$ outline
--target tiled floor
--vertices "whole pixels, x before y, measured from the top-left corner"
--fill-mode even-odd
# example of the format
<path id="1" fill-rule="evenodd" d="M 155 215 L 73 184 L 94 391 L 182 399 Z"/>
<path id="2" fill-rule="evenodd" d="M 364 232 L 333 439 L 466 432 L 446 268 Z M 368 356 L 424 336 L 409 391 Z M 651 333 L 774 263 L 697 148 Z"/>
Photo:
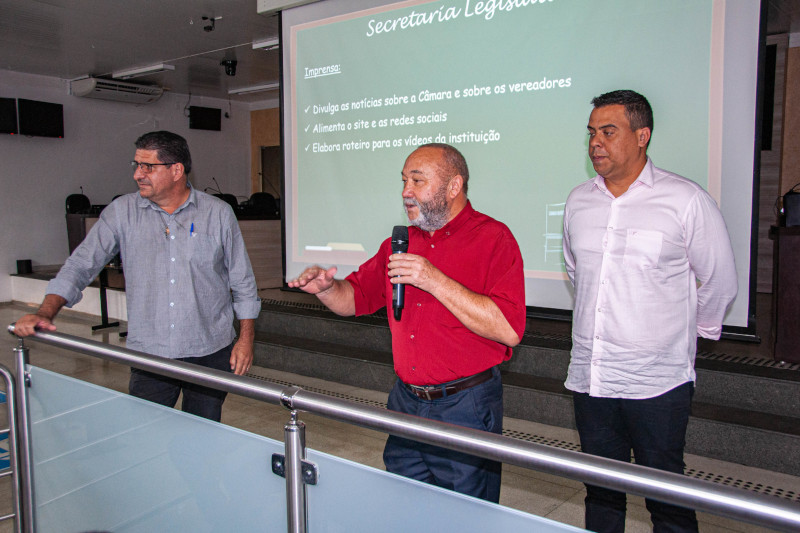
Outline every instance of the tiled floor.
<path id="1" fill-rule="evenodd" d="M 584 490 L 581 483 L 516 467 L 505 467 L 501 497 L 501 504 L 582 528 Z M 307 427 L 307 443 L 308 447 L 377 468 L 383 468 L 381 456 L 385 435 L 369 430 L 343 424 L 303 413 L 301 417 Z M 129 371 L 126 367 L 29 341 L 31 364 L 120 391 L 126 391 Z M 223 410 L 223 423 L 282 441 L 283 426 L 289 417 L 285 409 L 242 397 L 229 396 Z M 688 468 L 783 489 L 800 495 L 800 478 L 696 456 L 686 456 Z M 262 368 L 253 368 L 252 375 L 374 402 L 385 402 L 386 394 Z M 117 328 L 93 333 L 90 327 L 98 322 L 97 318 L 66 311 L 57 321 L 59 331 L 116 345 L 121 345 Z M 505 419 L 505 428 L 570 443 L 578 443 L 575 431 L 513 419 Z M 733 531 L 747 532 L 763 530 L 750 525 L 711 515 L 700 514 L 701 531 L 705 533 Z M 651 532 L 649 517 L 642 498 L 630 497 L 626 532 Z M 20 304 L 0 304 L 0 324 L 8 325 L 30 309 Z M 8 333 L 3 339 L 0 362 L 13 370 L 13 349 L 17 339 Z M 0 481 L 0 515 L 5 514 L 10 505 L 9 481 L 5 478 Z M 0 524 L 0 532 L 11 531 L 9 523 Z"/>

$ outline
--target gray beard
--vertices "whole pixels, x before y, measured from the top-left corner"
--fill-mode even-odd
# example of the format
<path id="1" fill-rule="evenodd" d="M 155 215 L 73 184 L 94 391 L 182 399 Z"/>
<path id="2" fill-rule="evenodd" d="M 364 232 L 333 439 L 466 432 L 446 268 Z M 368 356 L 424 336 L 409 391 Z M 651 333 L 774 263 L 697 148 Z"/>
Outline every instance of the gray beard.
<path id="1" fill-rule="evenodd" d="M 445 187 L 441 188 L 432 200 L 426 203 L 421 203 L 414 199 L 405 200 L 404 207 L 408 215 L 408 209 L 405 205 L 406 203 L 416 206 L 419 212 L 417 218 L 413 220 L 409 220 L 410 225 L 418 227 L 422 230 L 430 232 L 440 229 L 447 223 L 449 214 L 449 207 L 446 200 Z"/>

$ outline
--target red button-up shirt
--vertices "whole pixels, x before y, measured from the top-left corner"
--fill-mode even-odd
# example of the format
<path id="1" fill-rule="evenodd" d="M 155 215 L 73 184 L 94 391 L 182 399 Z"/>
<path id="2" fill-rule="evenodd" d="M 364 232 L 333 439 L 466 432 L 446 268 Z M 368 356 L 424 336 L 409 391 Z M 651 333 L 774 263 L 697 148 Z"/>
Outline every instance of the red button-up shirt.
<path id="1" fill-rule="evenodd" d="M 517 241 L 505 225 L 474 210 L 469 203 L 454 219 L 431 235 L 414 227 L 409 228 L 409 253 L 425 257 L 438 269 L 473 292 L 489 296 L 521 339 L 526 327 L 523 264 Z M 403 382 L 415 385 L 426 385 L 443 383 L 481 372 L 510 358 L 513 350 L 504 344 L 484 338 L 470 331 L 432 295 L 408 284 L 405 289 L 405 307 L 399 322 L 389 312 L 389 321 L 393 342 L 394 370 Z M 385 306 L 391 310 L 392 288 L 388 275 L 388 257 L 392 254 L 390 238 L 382 243 L 377 254 L 346 278 L 354 288 L 356 315 L 370 314 Z"/>

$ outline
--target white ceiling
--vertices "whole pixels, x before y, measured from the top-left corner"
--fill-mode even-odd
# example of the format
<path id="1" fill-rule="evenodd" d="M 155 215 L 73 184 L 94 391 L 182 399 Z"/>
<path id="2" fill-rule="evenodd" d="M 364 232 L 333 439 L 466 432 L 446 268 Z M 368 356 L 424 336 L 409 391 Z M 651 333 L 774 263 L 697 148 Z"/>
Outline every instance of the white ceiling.
<path id="1" fill-rule="evenodd" d="M 88 76 L 110 77 L 114 71 L 160 63 L 174 64 L 175 70 L 135 78 L 131 82 L 156 84 L 178 93 L 227 99 L 229 89 L 265 84 L 279 80 L 279 51 L 253 50 L 251 42 L 278 37 L 278 17 L 258 15 L 254 0 L 0 0 L 0 69 L 71 79 Z M 266 99 L 278 93 L 261 93 L 229 97 L 233 100 L 246 102 Z M 220 62 L 226 59 L 237 60 L 236 76 L 228 76 Z M 209 21 L 201 20 L 203 16 L 216 19 L 213 32 L 203 31 Z"/>
<path id="2" fill-rule="evenodd" d="M 228 99 L 228 89 L 278 82 L 279 76 L 279 51 L 252 50 L 252 41 L 278 37 L 278 17 L 257 14 L 257 0 L 0 0 L 0 69 L 71 79 L 87 76 L 110 76 L 114 71 L 160 63 L 174 64 L 175 70 L 137 78 L 135 82 L 158 84 L 177 93 Z M 800 32 L 800 0 L 768 0 L 767 34 Z M 229 96 L 233 100 L 249 102 L 268 98 L 276 93 Z M 238 62 L 235 76 L 227 76 L 220 62 L 225 59 L 234 59 Z M 204 32 L 203 16 L 218 19 L 212 32 Z"/>

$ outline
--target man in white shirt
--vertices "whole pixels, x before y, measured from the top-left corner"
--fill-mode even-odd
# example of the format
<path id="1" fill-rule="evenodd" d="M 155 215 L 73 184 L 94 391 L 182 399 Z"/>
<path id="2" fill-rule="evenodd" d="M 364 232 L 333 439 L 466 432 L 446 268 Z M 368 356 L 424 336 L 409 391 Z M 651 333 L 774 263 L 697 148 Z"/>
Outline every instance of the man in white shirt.
<path id="1" fill-rule="evenodd" d="M 683 474 L 685 437 L 695 379 L 696 336 L 718 339 L 725 311 L 737 294 L 737 282 L 733 254 L 725 224 L 714 200 L 697 183 L 655 167 L 646 154 L 653 127 L 652 109 L 645 97 L 632 91 L 614 91 L 595 98 L 588 126 L 590 159 L 598 176 L 577 186 L 570 194 L 565 207 L 563 241 L 566 270 L 575 289 L 571 361 L 565 386 L 573 392 L 576 420 L 583 452 L 629 462 L 632 450 L 637 464 Z M 625 526 L 626 494 L 588 484 L 585 502 L 586 530 L 623 533 Z M 694 511 L 647 499 L 655 531 L 698 531 Z"/>

